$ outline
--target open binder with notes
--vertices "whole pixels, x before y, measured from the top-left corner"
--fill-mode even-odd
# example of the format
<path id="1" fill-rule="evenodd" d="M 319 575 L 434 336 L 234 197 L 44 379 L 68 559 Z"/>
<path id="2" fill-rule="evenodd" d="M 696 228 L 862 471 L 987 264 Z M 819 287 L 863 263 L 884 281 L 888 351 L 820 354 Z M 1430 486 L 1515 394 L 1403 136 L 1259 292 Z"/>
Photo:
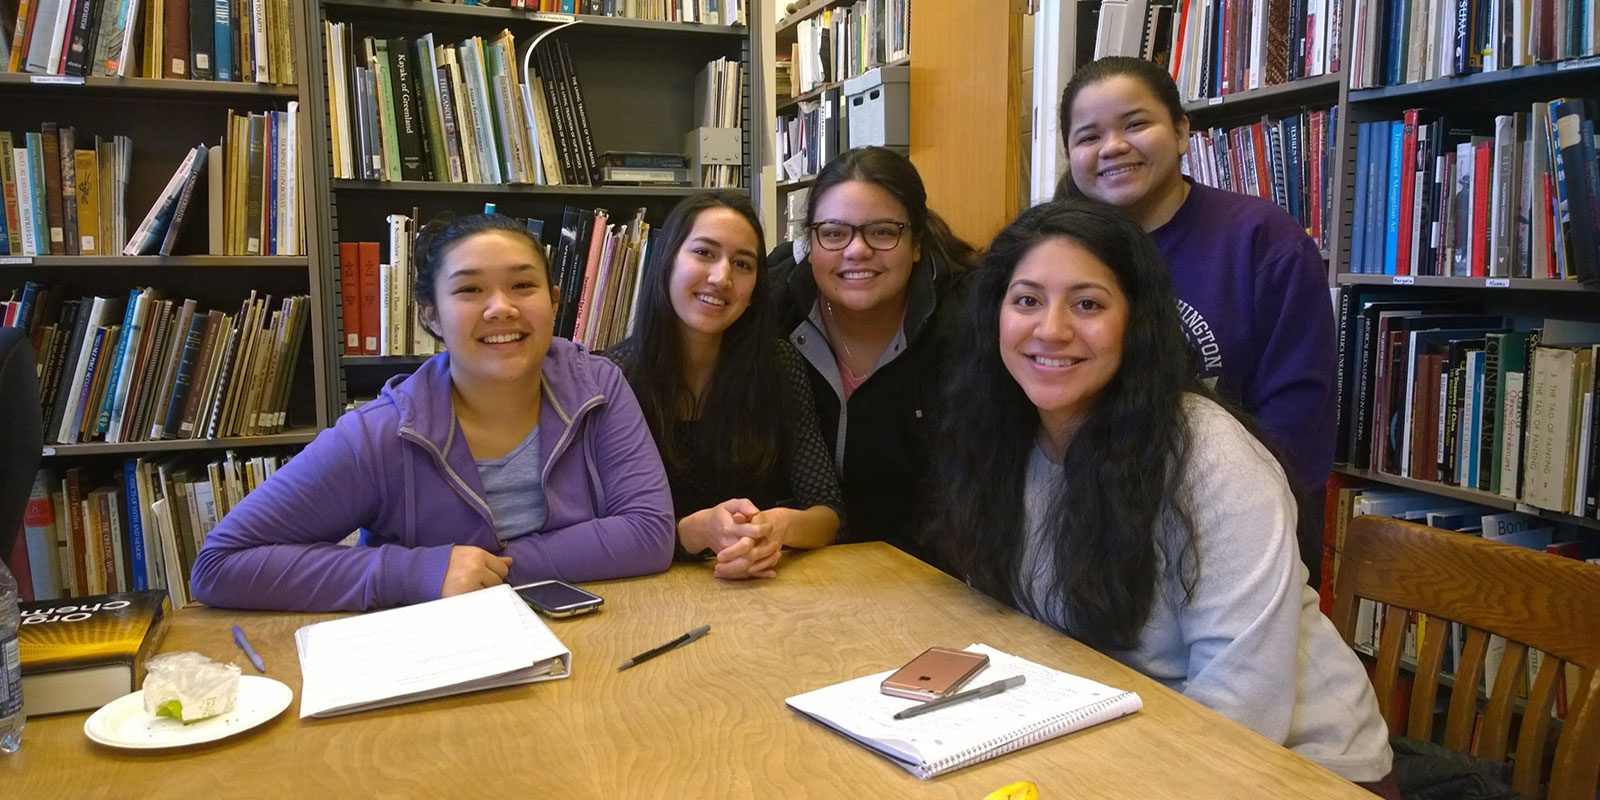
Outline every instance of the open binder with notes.
<path id="1" fill-rule="evenodd" d="M 503 585 L 416 605 L 318 623 L 297 629 L 295 636 L 302 673 L 300 717 L 326 717 L 485 689 L 563 678 L 570 674 L 570 652 L 508 585 Z"/>
<path id="2" fill-rule="evenodd" d="M 1141 710 L 1140 696 L 1028 661 L 976 643 L 965 649 L 989 655 L 989 665 L 969 682 L 970 687 L 1020 674 L 1027 679 L 1020 686 L 988 697 L 953 705 L 903 720 L 894 720 L 894 714 L 919 702 L 881 694 L 879 685 L 889 671 L 866 676 L 787 698 L 787 705 L 876 751 L 923 780 Z"/>

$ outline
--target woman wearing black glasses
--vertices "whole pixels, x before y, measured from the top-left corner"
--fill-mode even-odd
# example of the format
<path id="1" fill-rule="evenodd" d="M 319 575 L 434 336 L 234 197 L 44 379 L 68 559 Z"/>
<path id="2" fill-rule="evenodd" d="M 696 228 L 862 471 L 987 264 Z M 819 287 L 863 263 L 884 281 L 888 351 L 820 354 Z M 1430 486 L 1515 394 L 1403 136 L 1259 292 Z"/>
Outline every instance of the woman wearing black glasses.
<path id="1" fill-rule="evenodd" d="M 783 328 L 806 361 L 822 430 L 839 470 L 847 521 L 841 540 L 883 540 L 920 557 L 926 553 L 915 536 L 926 501 L 934 407 L 940 391 L 939 372 L 946 340 L 960 311 L 951 294 L 977 256 L 926 204 L 926 191 L 914 166 L 901 154 L 875 146 L 843 152 L 821 170 L 809 196 L 806 238 L 779 246 L 770 257 Z"/>

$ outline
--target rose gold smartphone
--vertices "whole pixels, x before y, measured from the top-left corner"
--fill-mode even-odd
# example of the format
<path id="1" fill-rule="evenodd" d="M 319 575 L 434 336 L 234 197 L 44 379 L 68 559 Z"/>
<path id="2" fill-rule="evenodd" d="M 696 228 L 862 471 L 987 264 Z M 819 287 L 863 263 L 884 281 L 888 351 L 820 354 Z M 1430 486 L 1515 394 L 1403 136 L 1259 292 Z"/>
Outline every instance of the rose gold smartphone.
<path id="1" fill-rule="evenodd" d="M 933 700 L 955 692 L 988 664 L 989 657 L 983 654 L 941 647 L 931 647 L 885 679 L 880 685 L 883 694 L 919 700 Z"/>

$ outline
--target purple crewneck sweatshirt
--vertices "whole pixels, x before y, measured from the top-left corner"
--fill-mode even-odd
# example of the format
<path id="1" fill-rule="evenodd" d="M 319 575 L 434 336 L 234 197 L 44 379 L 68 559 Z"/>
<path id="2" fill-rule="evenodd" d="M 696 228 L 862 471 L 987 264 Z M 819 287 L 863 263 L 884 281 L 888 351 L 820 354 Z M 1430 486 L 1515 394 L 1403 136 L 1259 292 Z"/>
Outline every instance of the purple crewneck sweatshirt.
<path id="1" fill-rule="evenodd" d="M 1320 488 L 1331 470 L 1337 422 L 1335 331 L 1326 268 L 1315 244 L 1295 220 L 1275 204 L 1262 198 L 1224 191 L 1190 182 L 1190 193 L 1171 220 L 1150 233 L 1168 264 L 1184 328 L 1198 355 L 1202 377 L 1222 395 L 1259 419 L 1292 473 L 1290 477 L 1307 490 Z"/>
<path id="2" fill-rule="evenodd" d="M 453 545 L 470 545 L 513 558 L 507 583 L 553 578 L 576 582 L 663 572 L 670 564 L 676 535 L 672 504 L 664 468 L 636 400 L 617 366 L 564 339 L 554 339 L 543 364 L 544 403 L 538 432 L 548 515 L 544 529 L 504 542 L 497 537 L 477 468 L 452 410 L 448 353 L 436 355 L 411 376 L 392 380 L 379 398 L 345 415 L 232 510 L 208 535 L 192 566 L 191 589 L 197 601 L 223 607 L 307 611 L 362 610 L 437 600 Z M 347 548 L 336 543 L 357 528 L 365 529 L 361 545 Z"/>

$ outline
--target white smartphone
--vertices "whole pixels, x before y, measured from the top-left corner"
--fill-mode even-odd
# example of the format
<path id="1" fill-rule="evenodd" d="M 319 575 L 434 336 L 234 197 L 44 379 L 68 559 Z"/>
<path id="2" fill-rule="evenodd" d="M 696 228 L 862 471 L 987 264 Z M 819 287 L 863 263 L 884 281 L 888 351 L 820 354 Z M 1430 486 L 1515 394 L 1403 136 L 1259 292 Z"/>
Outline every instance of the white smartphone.
<path id="1" fill-rule="evenodd" d="M 604 603 L 603 598 L 560 580 L 547 580 L 513 588 L 518 595 L 534 609 L 550 617 L 566 617 L 595 611 Z"/>

